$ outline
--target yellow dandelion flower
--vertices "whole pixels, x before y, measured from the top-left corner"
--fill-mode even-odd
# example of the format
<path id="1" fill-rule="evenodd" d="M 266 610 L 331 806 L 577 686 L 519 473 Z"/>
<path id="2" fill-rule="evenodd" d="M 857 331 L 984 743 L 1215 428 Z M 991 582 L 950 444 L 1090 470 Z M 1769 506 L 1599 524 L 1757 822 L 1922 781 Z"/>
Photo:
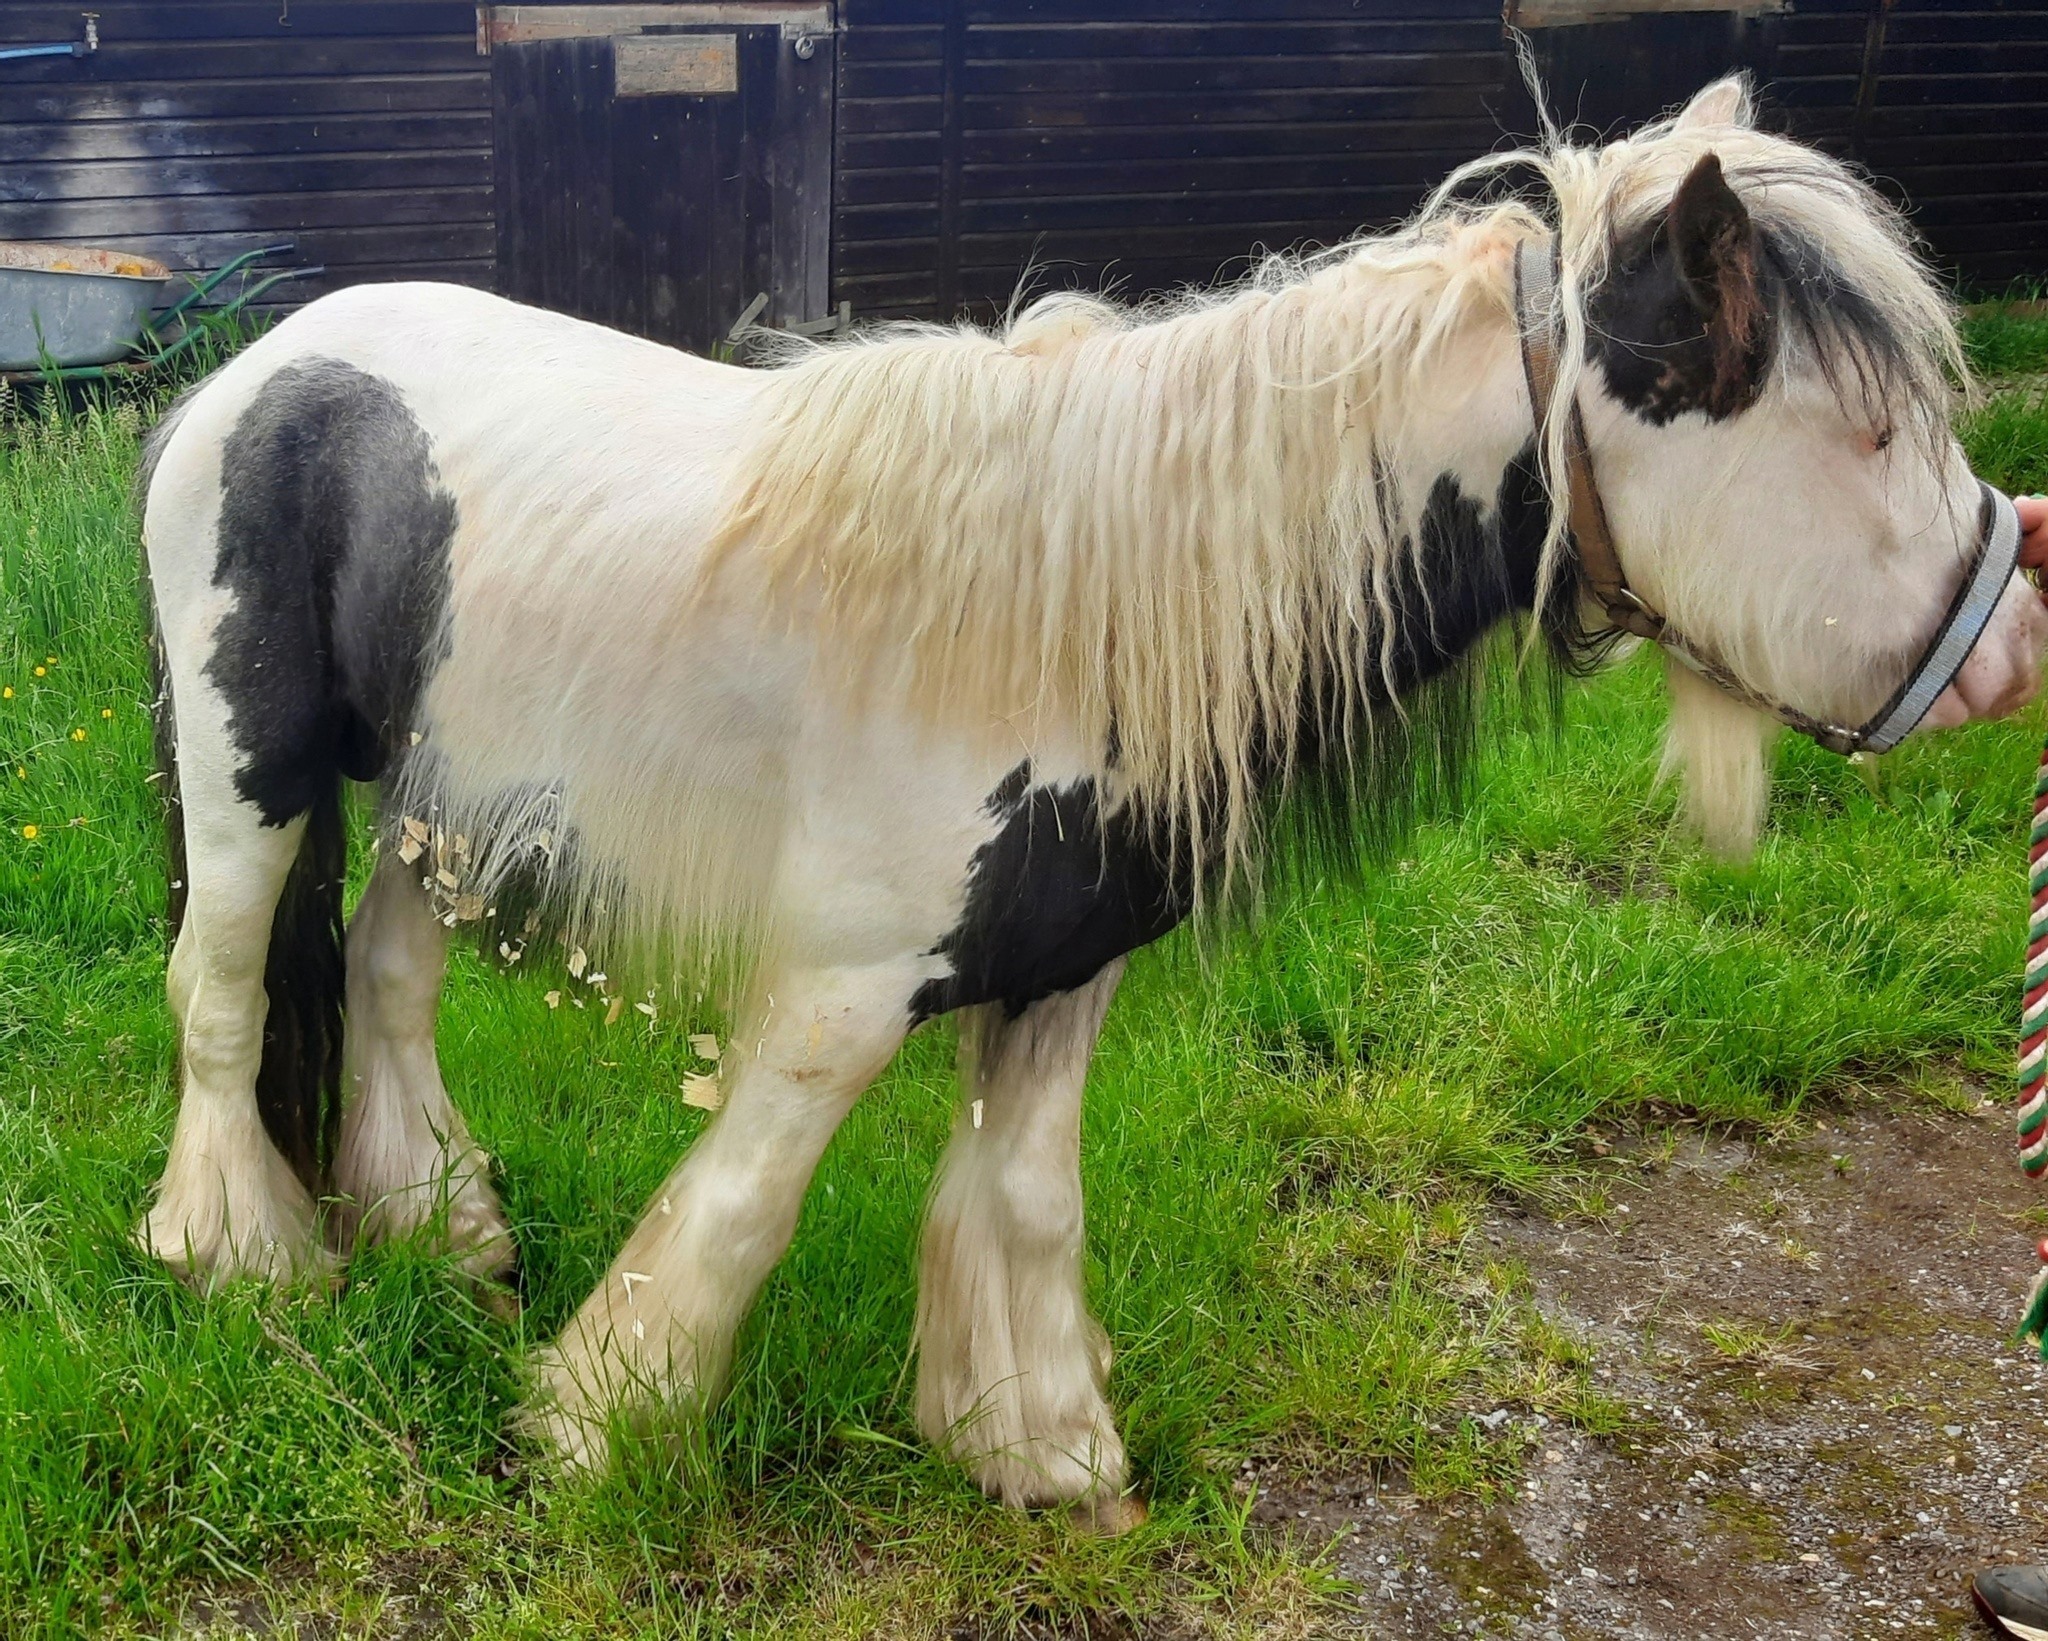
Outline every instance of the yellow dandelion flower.
<path id="1" fill-rule="evenodd" d="M 111 720 L 114 716 L 114 711 L 110 708 L 103 708 L 101 712 L 101 716 L 103 720 Z"/>
<path id="2" fill-rule="evenodd" d="M 58 659 L 55 655 L 46 656 L 46 664 L 52 666 L 58 664 Z"/>
<path id="3" fill-rule="evenodd" d="M 87 731 L 82 727 L 77 727 L 71 733 L 71 739 L 75 742 L 84 742 L 87 738 Z"/>
<path id="4" fill-rule="evenodd" d="M 21 829 L 22 835 L 25 839 L 34 840 L 39 834 L 39 829 L 34 823 L 24 825 Z"/>
<path id="5" fill-rule="evenodd" d="M 12 686 L 0 687 L 0 699 L 10 699 L 14 697 L 15 692 Z"/>
<path id="6" fill-rule="evenodd" d="M 38 665 L 33 670 L 34 676 L 39 678 L 46 676 L 46 667 Z"/>
<path id="7" fill-rule="evenodd" d="M 17 766 L 16 773 L 17 778 L 21 780 L 26 780 L 27 774 L 25 766 Z"/>

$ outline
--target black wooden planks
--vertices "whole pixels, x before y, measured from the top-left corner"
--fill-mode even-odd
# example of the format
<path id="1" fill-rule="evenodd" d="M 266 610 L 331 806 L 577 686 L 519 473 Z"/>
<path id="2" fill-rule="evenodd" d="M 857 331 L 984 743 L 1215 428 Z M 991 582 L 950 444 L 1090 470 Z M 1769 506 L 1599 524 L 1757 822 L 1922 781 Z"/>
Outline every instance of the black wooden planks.
<path id="1" fill-rule="evenodd" d="M 1937 260 L 1976 290 L 1993 290 L 2048 273 L 2048 191 L 2042 174 L 2048 159 L 2048 0 L 2015 0 L 2003 5 L 1951 0 L 1807 0 L 1779 20 L 1778 49 L 1766 95 L 1790 130 L 1867 167 L 1885 192 L 1906 208 Z"/>
<path id="2" fill-rule="evenodd" d="M 1250 252 L 1332 240 L 1404 216 L 1451 165 L 1495 145 L 1515 107 L 1496 4 L 1488 0 L 1402 0 L 1397 6 L 1337 0 L 1150 0 L 962 0 L 934 7 L 854 0 L 842 12 L 834 254 L 834 293 L 865 313 L 991 313 L 1020 288 L 1074 285 L 1144 294 L 1244 271 Z"/>
<path id="3" fill-rule="evenodd" d="M 761 322 L 785 324 L 818 318 L 826 311 L 831 187 L 832 40 L 815 38 L 804 56 L 775 26 L 739 24 L 708 29 L 736 42 L 737 89 L 710 94 L 614 95 L 615 39 L 596 36 L 498 44 L 493 52 L 499 272 L 505 294 L 698 351 L 716 349 L 758 294 L 770 297 Z"/>
<path id="4" fill-rule="evenodd" d="M 208 269 L 249 248 L 296 239 L 294 262 L 327 266 L 324 278 L 276 287 L 271 300 L 284 305 L 365 278 L 430 277 L 489 285 L 494 265 L 488 78 L 475 50 L 474 8 L 451 0 L 221 0 L 209 4 L 95 0 L 101 48 L 94 55 L 0 62 L 0 237 L 84 242 L 138 250 L 182 268 Z M 0 8 L 0 46 L 77 38 L 81 7 L 16 2 Z"/>
<path id="5" fill-rule="evenodd" d="M 844 0 L 838 94 L 833 292 L 869 315 L 992 312 L 1029 276 L 1033 288 L 1070 284 L 1139 294 L 1243 271 L 1253 249 L 1324 240 L 1403 216 L 1449 168 L 1531 127 L 1496 5 L 1482 0 Z M 2048 0 L 1804 0 L 1782 15 L 1676 14 L 1538 32 L 1537 49 L 1561 113 L 1607 131 L 1651 117 L 1719 74 L 1743 67 L 1759 78 L 1769 120 L 1867 165 L 1911 211 L 1940 261 L 1980 288 L 2043 272 L 2041 142 L 2048 133 Z"/>

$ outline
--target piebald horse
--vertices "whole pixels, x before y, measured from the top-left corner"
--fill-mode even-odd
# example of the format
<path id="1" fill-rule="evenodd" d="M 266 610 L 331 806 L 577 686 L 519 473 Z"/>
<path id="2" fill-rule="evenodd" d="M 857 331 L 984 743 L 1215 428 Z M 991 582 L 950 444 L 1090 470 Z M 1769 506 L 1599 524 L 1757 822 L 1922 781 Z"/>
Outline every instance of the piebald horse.
<path id="1" fill-rule="evenodd" d="M 614 1409 L 717 1395 L 744 1310 L 788 1242 L 818 1157 L 855 1100 L 920 1022 L 961 1011 L 962 1101 L 924 1226 L 916 1324 L 918 1425 L 995 1496 L 1116 1525 L 1136 1510 L 1106 1385 L 1110 1349 L 1085 1300 L 1078 1122 L 1088 1061 L 1128 953 L 1256 881 L 1305 804 L 1339 835 L 1370 827 L 1388 762 L 1439 756 L 1406 703 L 1455 685 L 1488 630 L 1523 619 L 1567 662 L 1591 664 L 1632 630 L 1669 642 L 1671 687 L 1669 757 L 1708 843 L 1739 854 L 1762 821 L 1773 711 L 1802 726 L 1873 723 L 1914 679 L 1935 725 L 2011 711 L 2034 690 L 2045 620 L 2006 554 L 1980 598 L 1989 510 L 1946 421 L 1961 363 L 1951 311 L 1891 209 L 1836 161 L 1754 128 L 1744 84 L 1727 80 L 1625 141 L 1490 156 L 1458 171 L 1406 227 L 1264 266 L 1241 285 L 1146 307 L 1047 297 L 996 329 L 897 325 L 748 371 L 453 286 L 390 284 L 328 295 L 280 324 L 174 407 L 148 449 L 144 532 L 162 678 L 161 739 L 176 801 L 169 998 L 180 1028 L 182 1098 L 161 1184 L 137 1237 L 194 1285 L 320 1276 L 360 1241 L 431 1233 L 481 1282 L 510 1270 L 514 1239 L 435 1057 L 447 943 L 467 925 L 507 957 L 543 939 L 723 985 L 732 1023 L 719 1109 L 534 1375 L 530 1422 L 565 1463 L 600 1464 Z M 342 781 L 379 783 L 379 857 L 344 932 Z M 1473 187 L 1513 164 L 1542 179 L 1537 192 Z M 1973 650 L 1947 626 L 1973 600 Z"/>

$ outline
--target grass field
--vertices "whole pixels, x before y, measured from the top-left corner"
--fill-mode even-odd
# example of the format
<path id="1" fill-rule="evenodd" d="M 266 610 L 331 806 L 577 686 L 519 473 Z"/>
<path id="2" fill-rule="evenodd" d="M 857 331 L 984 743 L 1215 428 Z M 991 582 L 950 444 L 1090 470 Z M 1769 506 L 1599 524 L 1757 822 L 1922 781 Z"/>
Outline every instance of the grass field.
<path id="1" fill-rule="evenodd" d="M 1427 823 L 1362 891 L 1301 893 L 1209 958 L 1178 939 L 1135 960 L 1095 1063 L 1086 1133 L 1091 1289 L 1119 1352 L 1114 1391 L 1154 1514 L 1147 1528 L 1110 1542 L 994 1508 L 914 1444 L 906 1366 L 916 1214 L 950 1117 L 950 1032 L 917 1037 L 834 1142 L 788 1258 L 744 1334 L 734 1391 L 700 1439 L 637 1448 L 600 1484 L 561 1490 L 530 1472 L 505 1433 L 522 1351 L 560 1325 L 702 1117 L 680 1100 L 691 1022 L 546 1008 L 547 977 L 456 963 L 440 1036 L 451 1087 L 501 1168 L 529 1285 L 521 1324 L 482 1315 L 432 1260 L 402 1249 L 360 1257 L 338 1298 L 191 1297 L 125 1241 L 160 1167 L 172 1117 L 174 1048 L 162 996 L 161 878 L 128 481 L 143 411 L 128 403 L 59 414 L 16 410 L 0 432 L 0 1366 L 0 1634 L 153 1631 L 200 1599 L 236 1596 L 369 1629 L 390 1593 L 425 1589 L 460 1633 L 506 1636 L 1005 1634 L 1028 1623 L 1173 1622 L 1196 1634 L 1313 1634 L 1331 1582 L 1315 1564 L 1246 1530 L 1243 1460 L 1384 1462 L 1424 1491 L 1514 1486 L 1520 1456 L 1471 1417 L 1504 1402 L 1600 1428 L 1619 1418 L 1473 1228 L 1494 1193 L 1601 1206 L 1582 1157 L 1605 1125 L 1638 1120 L 1790 1124 L 1812 1103 L 1867 1096 L 1962 1101 L 1968 1078 L 2005 1072 L 2020 948 L 2022 819 L 2040 716 L 1915 743 L 1865 774 L 1802 743 L 1784 748 L 1773 830 L 1753 868 L 1718 867 L 1672 836 L 1669 795 L 1653 789 L 1659 687 L 1642 660 L 1570 695 L 1563 729 L 1502 732 L 1464 813 Z M 1965 432 L 1987 477 L 2048 489 L 2048 410 L 2036 375 L 1969 415 Z M 2048 324 L 1993 315 L 1975 328 L 1987 368 L 2036 373 L 2048 365 Z"/>

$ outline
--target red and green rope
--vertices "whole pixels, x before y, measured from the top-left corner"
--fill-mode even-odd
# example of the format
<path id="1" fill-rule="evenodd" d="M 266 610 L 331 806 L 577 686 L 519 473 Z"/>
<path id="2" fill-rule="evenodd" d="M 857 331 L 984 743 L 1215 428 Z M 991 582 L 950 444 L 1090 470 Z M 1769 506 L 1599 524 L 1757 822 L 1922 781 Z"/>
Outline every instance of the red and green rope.
<path id="1" fill-rule="evenodd" d="M 2017 1143 L 2020 1165 L 2029 1176 L 2038 1179 L 2048 1172 L 2048 745 L 2044 749 L 2036 777 L 2029 843 L 2030 911 L 2018 1067 Z M 2019 1337 L 2038 1345 L 2043 1359 L 2048 1361 L 2048 1238 L 2036 1248 L 2043 1265 L 2029 1291 Z"/>

